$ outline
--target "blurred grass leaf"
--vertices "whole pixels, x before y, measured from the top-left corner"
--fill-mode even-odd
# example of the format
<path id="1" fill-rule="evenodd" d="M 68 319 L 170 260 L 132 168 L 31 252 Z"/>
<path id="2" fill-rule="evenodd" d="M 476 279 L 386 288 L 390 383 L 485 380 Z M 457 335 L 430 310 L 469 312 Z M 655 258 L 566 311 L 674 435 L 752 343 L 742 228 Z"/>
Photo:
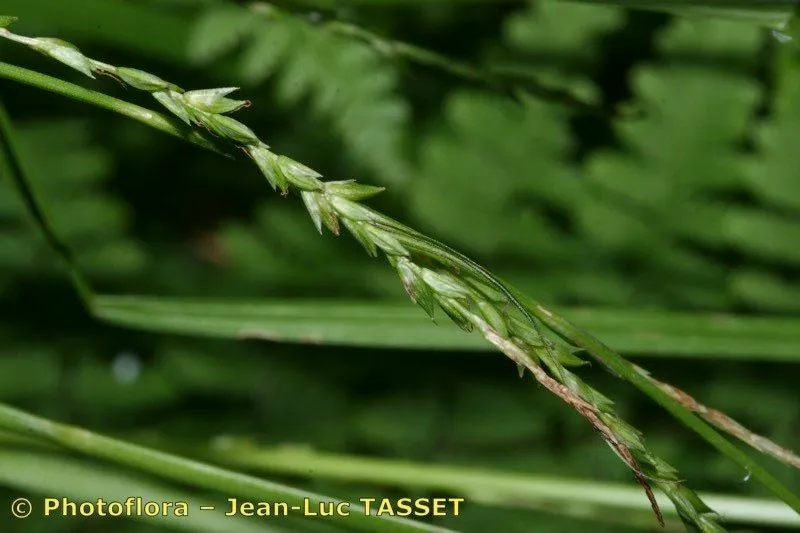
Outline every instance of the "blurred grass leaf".
<path id="1" fill-rule="evenodd" d="M 762 472 L 757 471 L 753 473 L 758 477 L 760 477 L 765 479 L 768 477 L 762 473 L 764 472 Z M 707 437 L 710 433 L 706 430 L 703 434 Z M 770 487 L 771 485 L 774 489 L 775 488 L 775 484 L 770 482 Z M 721 446 L 717 446 L 724 452 L 727 450 L 725 450 L 724 448 L 723 450 Z M 681 417 L 684 420 L 688 419 L 686 418 L 688 417 L 685 416 Z M 692 426 L 696 429 L 700 426 L 695 425 Z M 746 462 L 742 461 L 742 464 L 746 464 Z M 674 412 L 676 410 L 674 409 L 670 409 Z M 602 359 L 604 357 L 600 356 L 598 356 Z M 734 455 L 732 453 L 728 455 Z M 783 495 L 785 496 L 785 491 Z M 730 451 L 729 449 L 726 451 Z"/>
<path id="2" fill-rule="evenodd" d="M 450 464 L 433 464 L 326 453 L 300 446 L 269 448 L 259 447 L 249 442 L 229 438 L 218 443 L 216 448 L 203 455 L 221 463 L 257 471 L 305 476 L 312 472 L 315 476 L 349 482 L 363 482 L 407 488 L 423 488 L 434 491 L 447 491 L 466 498 L 465 506 L 481 503 L 493 506 L 531 508 L 568 515 L 592 516 L 601 522 L 615 515 L 612 520 L 622 524 L 645 526 L 653 522 L 649 506 L 637 488 L 625 484 L 603 483 L 557 477 L 536 476 Z M 702 498 L 712 503 L 727 523 L 747 523 L 756 522 L 777 527 L 795 528 L 800 524 L 800 518 L 779 501 L 705 493 Z M 664 505 L 673 527 L 679 523 L 672 506 Z"/>
<path id="3" fill-rule="evenodd" d="M 307 500 L 313 509 L 323 502 L 335 502 L 335 499 L 266 481 L 103 436 L 78 428 L 56 423 L 0 404 L 0 427 L 25 436 L 33 438 L 90 456 L 133 468 L 137 470 L 197 487 L 222 492 L 226 498 L 239 497 L 247 500 L 285 502 L 290 506 L 298 506 L 302 509 Z M 424 531 L 434 533 L 446 533 L 452 531 L 401 518 L 369 515 L 364 512 L 363 508 L 352 504 L 350 516 L 335 515 L 326 517 L 320 514 L 319 519 L 336 524 L 346 523 L 351 530 L 392 533 Z"/>
<path id="4" fill-rule="evenodd" d="M 123 502 L 131 496 L 140 497 L 146 502 L 186 502 L 191 510 L 187 516 L 142 516 L 137 519 L 172 530 L 208 533 L 279 533 L 284 529 L 247 520 L 241 517 L 222 516 L 220 501 L 194 495 L 116 468 L 100 467 L 86 461 L 34 451 L 24 451 L 5 448 L 0 448 L 0 483 L 40 495 L 41 499 L 28 496 L 34 503 L 34 519 L 42 514 L 40 503 L 43 498 L 67 498 L 71 501 L 96 502 L 99 497 L 108 502 Z M 219 510 L 214 512 L 200 511 L 200 506 L 216 505 Z M 72 520 L 49 516 L 48 522 L 69 522 Z M 10 517 L 4 520 L 18 520 Z"/>
<path id="5" fill-rule="evenodd" d="M 394 348 L 489 351 L 491 347 L 478 335 L 466 335 L 450 323 L 444 322 L 434 326 L 426 315 L 403 303 L 387 303 L 322 300 L 297 301 L 287 300 L 235 301 L 126 296 L 100 296 L 96 301 L 97 316 L 112 323 L 145 330 L 224 338 L 257 339 L 280 342 Z M 595 332 L 618 350 L 636 355 L 659 355 L 731 358 L 747 358 L 796 361 L 800 351 L 800 336 L 797 319 L 654 311 L 567 309 L 563 313 L 584 329 Z"/>

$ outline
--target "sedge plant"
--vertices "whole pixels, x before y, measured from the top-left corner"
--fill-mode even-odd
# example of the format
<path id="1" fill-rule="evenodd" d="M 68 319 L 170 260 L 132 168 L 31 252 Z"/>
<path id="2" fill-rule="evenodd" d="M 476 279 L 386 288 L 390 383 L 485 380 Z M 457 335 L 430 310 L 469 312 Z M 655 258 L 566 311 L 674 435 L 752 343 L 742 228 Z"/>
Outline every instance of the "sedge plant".
<path id="1" fill-rule="evenodd" d="M 382 256 L 397 273 L 408 296 L 432 318 L 439 310 L 466 332 L 477 330 L 483 338 L 515 363 L 522 377 L 527 370 L 539 384 L 566 403 L 587 421 L 633 473 L 649 499 L 658 520 L 664 522 L 652 489 L 654 485 L 671 500 L 682 520 L 689 526 L 704 532 L 724 531 L 715 513 L 689 488 L 676 470 L 647 446 L 640 432 L 623 420 L 614 410 L 614 403 L 569 369 L 586 363 L 579 355 L 582 349 L 644 390 L 727 455 L 736 459 L 798 511 L 800 501 L 769 475 L 685 408 L 688 403 L 696 413 L 710 412 L 676 390 L 649 377 L 643 370 L 630 364 L 588 334 L 582 332 L 532 299 L 525 297 L 482 266 L 444 244 L 366 206 L 362 203 L 385 189 L 352 181 L 323 181 L 321 174 L 288 156 L 277 154 L 250 128 L 229 115 L 250 105 L 249 101 L 229 98 L 236 88 L 228 87 L 188 91 L 151 73 L 94 60 L 69 43 L 53 38 L 33 38 L 15 34 L 7 29 L 14 18 L 5 16 L 0 23 L 0 37 L 20 43 L 59 61 L 93 79 L 97 75 L 107 75 L 130 87 L 149 93 L 184 124 L 180 127 L 152 112 L 140 111 L 95 94 L 68 88 L 68 84 L 8 64 L 0 63 L 0 76 L 56 91 L 119 111 L 126 108 L 128 115 L 208 148 L 225 152 L 233 146 L 253 161 L 272 188 L 284 197 L 294 193 L 301 197 L 315 228 L 322 234 L 326 229 L 335 236 L 349 232 L 372 257 Z M 91 290 L 79 275 L 72 276 L 91 309 Z M 545 336 L 543 323 L 558 337 Z"/>

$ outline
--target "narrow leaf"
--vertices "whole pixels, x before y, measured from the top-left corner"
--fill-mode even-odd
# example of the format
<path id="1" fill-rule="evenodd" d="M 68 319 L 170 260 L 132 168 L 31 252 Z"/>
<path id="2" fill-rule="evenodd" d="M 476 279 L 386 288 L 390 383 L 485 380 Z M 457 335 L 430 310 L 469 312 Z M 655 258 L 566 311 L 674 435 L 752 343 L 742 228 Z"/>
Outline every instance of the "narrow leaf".
<path id="1" fill-rule="evenodd" d="M 415 463 L 351 455 L 330 454 L 299 446 L 267 448 L 244 445 L 234 439 L 204 455 L 215 462 L 275 474 L 310 477 L 355 483 L 377 484 L 408 490 L 446 491 L 462 497 L 468 502 L 500 507 L 534 509 L 554 513 L 602 520 L 612 517 L 622 523 L 649 528 L 652 524 L 652 511 L 638 486 L 558 477 L 532 475 L 446 464 Z M 800 517 L 779 501 L 730 495 L 704 493 L 699 496 L 720 513 L 724 522 L 795 528 L 800 526 Z M 675 509 L 663 495 L 657 495 L 670 526 L 680 529 L 680 522 Z"/>
<path id="2" fill-rule="evenodd" d="M 432 329 L 429 320 L 404 302 L 385 302 L 322 300 L 288 301 L 279 300 L 233 301 L 139 296 L 99 296 L 96 305 L 97 315 L 111 322 L 139 329 L 235 339 L 243 329 L 254 328 L 270 332 L 272 339 L 287 342 L 300 342 L 312 338 L 324 344 L 415 349 L 492 351 L 480 337 L 466 336 L 444 325 Z M 616 349 L 633 356 L 672 356 L 729 360 L 800 361 L 800 319 L 781 317 L 770 318 L 712 314 L 653 311 L 562 309 L 562 313 L 581 327 L 594 331 Z"/>
<path id="3" fill-rule="evenodd" d="M 223 516 L 224 502 L 209 500 L 116 468 L 102 467 L 83 460 L 39 452 L 6 449 L 0 446 L 0 481 L 3 485 L 39 495 L 39 497 L 26 496 L 32 503 L 36 513 L 41 513 L 43 498 L 68 498 L 72 501 L 83 502 L 96 502 L 99 497 L 106 502 L 124 502 L 131 496 L 140 496 L 145 501 L 158 502 L 187 502 L 190 512 L 185 516 L 133 515 L 132 519 L 139 520 L 170 529 L 206 533 L 278 533 L 279 530 L 249 521 L 245 518 Z M 200 506 L 215 507 L 215 511 L 202 511 Z"/>
<path id="4" fill-rule="evenodd" d="M 170 479 L 183 484 L 224 493 L 228 497 L 235 497 L 264 501 L 285 502 L 290 506 L 296 506 L 302 509 L 307 500 L 314 508 L 325 502 L 338 502 L 333 498 L 304 491 L 264 480 L 111 438 L 82 429 L 58 423 L 0 404 L 0 428 L 109 462 L 128 466 L 164 479 Z M 319 516 L 320 520 L 346 525 L 349 529 L 374 533 L 404 533 L 431 532 L 446 533 L 450 530 L 395 517 L 367 515 L 361 506 L 350 504 L 350 516 Z"/>
<path id="5" fill-rule="evenodd" d="M 779 481 L 741 450 L 731 443 L 709 425 L 696 416 L 689 410 L 652 383 L 627 361 L 592 335 L 578 328 L 559 316 L 546 309 L 529 297 L 517 292 L 517 296 L 531 312 L 556 333 L 569 342 L 584 349 L 596 359 L 623 379 L 634 385 L 669 412 L 683 424 L 697 433 L 721 453 L 738 464 L 760 481 L 796 511 L 800 512 L 800 499 Z"/>

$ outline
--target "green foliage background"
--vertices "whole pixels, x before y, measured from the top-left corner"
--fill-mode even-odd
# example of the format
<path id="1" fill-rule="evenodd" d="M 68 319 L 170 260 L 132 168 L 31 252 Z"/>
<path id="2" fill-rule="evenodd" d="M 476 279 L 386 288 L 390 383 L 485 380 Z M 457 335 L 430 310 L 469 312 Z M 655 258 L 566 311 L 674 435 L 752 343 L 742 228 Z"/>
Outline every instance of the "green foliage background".
<path id="1" fill-rule="evenodd" d="M 781 69 L 784 52 L 764 30 L 731 21 L 685 20 L 612 8 L 546 2 L 345 4 L 328 10 L 293 6 L 296 15 L 269 20 L 230 1 L 152 0 L 146 2 L 2 0 L 3 11 L 20 16 L 19 31 L 68 39 L 90 55 L 148 70 L 192 88 L 237 85 L 254 104 L 244 120 L 277 150 L 326 174 L 389 187 L 376 204 L 390 215 L 461 249 L 541 301 L 554 305 L 796 315 L 800 309 L 800 184 L 796 129 L 800 124 L 800 69 Z M 530 381 L 516 379 L 512 365 L 496 354 L 359 349 L 249 341 L 237 343 L 135 332 L 98 324 L 89 318 L 31 224 L 7 179 L 0 182 L 0 400 L 70 423 L 176 450 L 201 448 L 220 435 L 237 435 L 265 445 L 304 444 L 319 450 L 605 480 L 630 481 L 630 473 L 580 418 Z M 276 197 L 249 165 L 206 153 L 110 114 L 3 81 L 0 91 L 21 134 L 22 156 L 62 235 L 91 279 L 106 292 L 236 298 L 299 297 L 395 300 L 405 298 L 393 272 L 347 239 L 319 238 L 299 202 Z M 796 362 L 648 358 L 647 369 L 791 449 L 800 448 Z M 515 69 L 610 108 L 623 104 L 644 112 L 640 118 L 608 118 L 537 100 L 526 106 L 437 70 L 407 62 L 314 24 L 331 16 L 486 67 Z M 734 464 L 716 454 L 633 390 L 594 368 L 584 373 L 699 490 L 765 496 Z M 464 532 L 623 531 L 621 525 L 475 504 L 442 523 Z M 104 521 L 13 520 L 0 512 L 0 530 L 18 532 L 107 531 Z M 289 477 L 285 481 L 339 497 L 409 494 L 409 490 Z M 6 60 L 86 83 L 45 59 L 3 43 Z M 109 81 L 100 89 L 153 108 L 152 102 Z M 800 476 L 788 468 L 774 467 L 776 475 L 796 491 Z M 151 531 L 155 524 L 114 523 L 119 531 Z M 0 493 L 10 498 L 20 490 L 11 482 Z"/>

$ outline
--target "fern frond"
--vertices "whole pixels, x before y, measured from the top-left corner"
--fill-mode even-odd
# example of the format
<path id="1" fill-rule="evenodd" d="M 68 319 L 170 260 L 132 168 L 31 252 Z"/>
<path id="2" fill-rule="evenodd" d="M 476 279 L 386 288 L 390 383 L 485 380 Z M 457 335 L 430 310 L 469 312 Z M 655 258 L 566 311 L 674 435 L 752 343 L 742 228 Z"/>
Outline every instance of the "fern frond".
<path id="1" fill-rule="evenodd" d="M 92 276 L 115 277 L 129 275 L 141 269 L 145 261 L 143 250 L 128 235 L 130 220 L 123 205 L 103 190 L 103 182 L 113 169 L 113 161 L 108 152 L 93 145 L 87 122 L 78 120 L 47 121 L 24 124 L 19 128 L 18 139 L 20 154 L 40 195 L 53 205 L 52 216 L 58 227 L 61 237 L 75 250 L 77 263 Z M 52 263 L 48 250 L 33 227 L 28 224 L 25 206 L 13 190 L 12 184 L 6 180 L 0 180 L 0 236 L 4 243 L 0 257 L 0 268 L 21 272 L 28 271 L 50 271 Z M 42 146 L 47 148 L 47 157 L 41 157 Z"/>
<path id="2" fill-rule="evenodd" d="M 800 168 L 800 157 L 796 145 L 796 134 L 800 118 L 800 105 L 796 96 L 800 90 L 800 72 L 794 63 L 796 59 L 786 51 L 779 50 L 775 57 L 776 66 L 774 96 L 770 115 L 758 123 L 754 136 L 756 152 L 742 167 L 746 187 L 760 202 L 759 207 L 730 214 L 729 234 L 732 244 L 741 250 L 796 273 L 800 260 L 796 244 L 800 238 L 800 182 L 797 178 L 797 172 Z M 790 275 L 773 271 L 763 267 L 743 267 L 730 275 L 731 291 L 748 305 L 775 311 L 790 312 L 800 310 L 800 293 Z"/>
<path id="3" fill-rule="evenodd" d="M 218 58 L 239 44 L 254 28 L 257 23 L 251 13 L 234 4 L 223 3 L 210 6 L 203 11 L 197 19 L 187 45 L 189 58 L 198 63 L 206 63 Z"/>
<path id="4" fill-rule="evenodd" d="M 438 234 L 484 257 L 503 251 L 524 259 L 526 264 L 548 265 L 547 271 L 559 273 L 545 277 L 531 276 L 528 268 L 505 275 L 517 285 L 556 300 L 579 294 L 585 299 L 607 303 L 620 303 L 628 299 L 630 290 L 622 279 L 608 268 L 599 268 L 598 255 L 590 244 L 580 240 L 557 220 L 558 215 L 570 220 L 577 199 L 587 194 L 580 178 L 580 168 L 568 160 L 575 150 L 568 111 L 529 97 L 521 107 L 493 95 L 473 92 L 456 92 L 447 99 L 440 127 L 428 134 L 422 143 L 419 167 L 409 192 L 409 202 L 416 220 Z M 506 46 L 533 62 L 530 73 L 559 86 L 564 86 L 588 99 L 598 99 L 599 93 L 589 75 L 596 54 L 595 37 L 616 28 L 623 21 L 620 12 L 597 7 L 545 2 L 531 4 L 525 11 L 510 18 L 504 30 Z M 554 65 L 565 63 L 588 68 L 562 69 Z"/>
<path id="5" fill-rule="evenodd" d="M 744 176 L 749 189 L 768 205 L 795 212 L 800 212 L 800 183 L 797 179 L 796 169 L 800 169 L 800 157 L 797 152 L 796 134 L 797 126 L 800 121 L 800 102 L 796 97 L 800 92 L 800 71 L 791 64 L 784 64 L 788 58 L 784 56 L 778 56 L 780 69 L 776 74 L 774 94 L 775 96 L 770 115 L 767 119 L 761 121 L 755 132 L 755 139 L 757 147 L 757 158 L 745 167 Z"/>
<path id="6" fill-rule="evenodd" d="M 622 26 L 624 22 L 624 10 L 609 7 L 531 0 L 526 10 L 510 18 L 504 29 L 506 40 L 511 49 L 526 57 L 525 63 L 516 64 L 514 68 L 527 70 L 544 81 L 565 87 L 589 101 L 596 101 L 600 95 L 592 82 L 587 78 L 586 73 L 596 68 L 602 48 L 598 44 L 598 38 Z"/>
<path id="7" fill-rule="evenodd" d="M 587 165 L 586 175 L 591 193 L 575 213 L 583 235 L 616 254 L 635 258 L 641 270 L 668 272 L 677 281 L 674 298 L 686 305 L 720 306 L 726 299 L 725 268 L 693 250 L 698 246 L 724 250 L 728 245 L 727 226 L 731 208 L 715 198 L 741 189 L 742 178 L 738 167 L 742 159 L 741 143 L 746 138 L 748 123 L 760 99 L 760 86 L 744 73 L 701 69 L 673 58 L 689 50 L 708 58 L 721 50 L 753 59 L 761 42 L 758 28 L 727 21 L 701 21 L 680 20 L 665 32 L 659 42 L 663 62 L 640 67 L 633 74 L 634 93 L 649 111 L 645 119 L 615 124 L 625 152 L 610 149 L 592 155 Z M 702 294 L 696 287 L 700 281 L 706 288 L 717 287 Z"/>
<path id="8" fill-rule="evenodd" d="M 423 143 L 419 171 L 409 192 L 411 207 L 417 219 L 439 234 L 483 254 L 490 254 L 500 250 L 509 250 L 523 254 L 541 250 L 543 255 L 554 254 L 565 255 L 569 248 L 559 237 L 557 230 L 530 207 L 526 208 L 522 198 L 538 190 L 549 199 L 564 203 L 577 187 L 575 170 L 565 160 L 572 145 L 565 114 L 539 102 L 531 101 L 522 109 L 498 97 L 474 92 L 457 92 L 445 104 L 443 127 L 429 135 Z M 509 138 L 503 134 L 507 131 L 514 131 L 516 136 Z"/>
<path id="9" fill-rule="evenodd" d="M 153 97 L 186 123 L 207 129 L 238 147 L 250 157 L 273 189 L 286 195 L 290 192 L 299 193 L 317 230 L 321 233 L 324 226 L 337 236 L 346 228 L 374 257 L 380 252 L 397 272 L 409 297 L 431 316 L 438 308 L 465 331 L 478 330 L 484 339 L 508 357 L 522 370 L 529 370 L 538 382 L 583 417 L 631 470 L 645 492 L 660 522 L 664 522 L 650 484 L 662 490 L 671 500 L 685 522 L 705 532 L 723 531 L 714 514 L 681 480 L 678 472 L 649 449 L 640 433 L 617 415 L 613 402 L 584 382 L 567 368 L 580 362 L 572 352 L 544 336 L 539 321 L 544 322 L 555 333 L 584 349 L 648 393 L 727 455 L 746 465 L 789 503 L 797 506 L 796 497 L 756 464 L 644 377 L 642 373 L 591 336 L 579 330 L 538 303 L 526 297 L 465 255 L 364 205 L 360 202 L 379 193 L 383 188 L 359 184 L 354 181 L 323 181 L 321 174 L 289 157 L 277 154 L 248 127 L 226 114 L 241 108 L 246 103 L 228 98 L 231 88 L 188 91 L 146 72 L 112 65 L 89 58 L 72 45 L 45 39 L 19 38 L 15 39 L 79 70 L 88 65 L 91 74 L 109 74 L 138 89 L 151 93 Z M 24 188 L 24 177 L 15 179 Z"/>
<path id="10" fill-rule="evenodd" d="M 382 60 L 379 54 L 366 44 L 321 30 L 293 16 L 286 16 L 267 8 L 249 10 L 239 6 L 224 5 L 212 7 L 200 17 L 194 28 L 189 54 L 201 64 L 215 60 L 239 46 L 243 48 L 239 61 L 239 74 L 246 83 L 256 84 L 275 77 L 278 98 L 284 103 L 295 104 L 307 98 L 318 115 L 332 122 L 356 160 L 384 182 L 400 182 L 406 179 L 409 171 L 404 153 L 404 140 L 410 112 L 408 105 L 397 91 L 398 73 L 392 64 Z M 225 17 L 217 16 L 224 11 Z"/>
<path id="11" fill-rule="evenodd" d="M 663 525 L 664 520 L 652 488 L 654 484 L 669 497 L 685 521 L 708 533 L 723 531 L 714 514 L 691 490 L 683 485 L 676 471 L 647 448 L 640 433 L 617 415 L 610 400 L 584 382 L 566 367 L 575 365 L 575 357 L 564 346 L 545 337 L 538 320 L 562 320 L 537 303 L 524 303 L 523 297 L 488 270 L 459 252 L 360 203 L 381 192 L 383 188 L 360 184 L 354 181 L 323 181 L 320 173 L 286 156 L 277 154 L 248 127 L 226 114 L 242 107 L 246 103 L 228 98 L 233 89 L 225 88 L 188 91 L 149 73 L 135 69 L 116 66 L 89 58 L 72 45 L 60 41 L 22 37 L 3 29 L 6 35 L 78 70 L 88 65 L 92 74 L 109 74 L 140 90 L 147 92 L 179 118 L 191 125 L 205 128 L 238 147 L 250 157 L 273 189 L 285 195 L 291 192 L 299 193 L 317 230 L 322 233 L 323 225 L 338 237 L 344 228 L 376 258 L 380 252 L 396 271 L 409 298 L 433 318 L 437 308 L 465 331 L 478 330 L 484 339 L 516 364 L 521 374 L 528 369 L 536 380 L 585 419 L 631 471 L 645 493 L 659 522 Z M 37 210 L 44 234 L 50 235 L 41 209 L 32 194 L 28 194 L 31 208 Z M 22 192 L 27 186 L 20 164 L 15 164 L 15 181 Z M 712 432 L 715 445 L 729 448 L 731 444 Z M 84 299 L 90 312 L 96 312 L 93 294 Z M 575 330 L 575 343 L 588 341 L 588 336 Z M 4 130 L 9 160 L 14 157 Z M 78 280 L 81 274 L 72 268 L 71 275 Z M 682 412 L 683 417 L 694 421 L 690 413 Z M 656 390 L 656 397 L 665 397 L 664 393 Z M 62 259 L 68 260 L 67 251 L 63 250 Z"/>

